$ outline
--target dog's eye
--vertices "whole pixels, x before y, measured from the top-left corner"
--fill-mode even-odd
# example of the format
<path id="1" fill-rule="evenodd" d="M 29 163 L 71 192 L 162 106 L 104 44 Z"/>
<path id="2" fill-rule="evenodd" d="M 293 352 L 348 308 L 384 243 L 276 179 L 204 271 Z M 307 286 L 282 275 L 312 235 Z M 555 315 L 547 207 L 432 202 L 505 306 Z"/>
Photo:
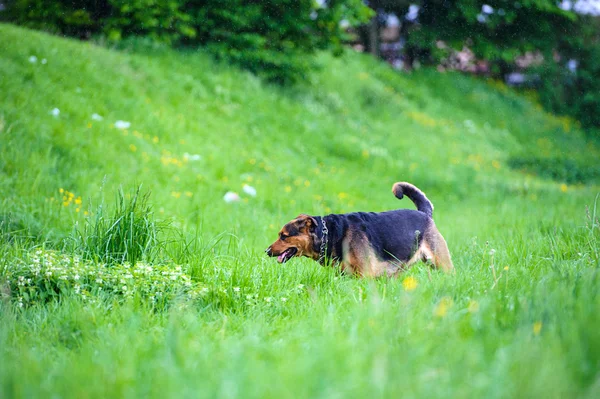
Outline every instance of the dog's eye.
<path id="1" fill-rule="evenodd" d="M 280 235 L 280 239 L 283 240 L 285 240 L 288 236 L 282 233 Z"/>

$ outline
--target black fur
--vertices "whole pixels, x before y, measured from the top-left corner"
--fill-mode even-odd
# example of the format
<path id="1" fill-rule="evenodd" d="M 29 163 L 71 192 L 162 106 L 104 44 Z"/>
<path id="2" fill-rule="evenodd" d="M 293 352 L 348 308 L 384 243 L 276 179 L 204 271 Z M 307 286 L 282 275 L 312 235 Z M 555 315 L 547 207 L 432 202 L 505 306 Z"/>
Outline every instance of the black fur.
<path id="1" fill-rule="evenodd" d="M 425 212 L 403 209 L 378 213 L 370 212 L 361 212 L 345 214 L 333 214 L 322 217 L 317 217 L 316 233 L 319 240 L 318 246 L 322 241 L 322 219 L 324 219 L 328 228 L 327 247 L 327 258 L 331 260 L 338 260 L 342 258 L 342 243 L 350 230 L 364 234 L 370 245 L 380 260 L 407 262 L 413 255 L 422 241 L 424 233 L 433 221 Z"/>
<path id="2" fill-rule="evenodd" d="M 399 182 L 394 185 L 393 190 L 394 195 L 399 199 L 402 199 L 405 194 L 408 197 L 416 204 L 417 210 L 424 213 L 431 218 L 433 211 L 433 205 L 429 199 L 425 195 L 422 191 L 415 186 L 409 183 L 403 182 Z"/>

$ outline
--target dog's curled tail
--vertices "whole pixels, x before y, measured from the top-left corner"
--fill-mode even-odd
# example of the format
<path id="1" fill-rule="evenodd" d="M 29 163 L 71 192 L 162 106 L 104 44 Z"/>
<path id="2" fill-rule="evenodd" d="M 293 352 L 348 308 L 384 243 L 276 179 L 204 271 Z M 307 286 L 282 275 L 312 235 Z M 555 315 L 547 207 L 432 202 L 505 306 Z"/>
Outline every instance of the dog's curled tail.
<path id="1" fill-rule="evenodd" d="M 433 210 L 434 208 L 431 202 L 422 191 L 415 186 L 409 183 L 405 182 L 398 182 L 394 184 L 392 190 L 393 194 L 399 199 L 402 199 L 404 195 L 405 195 L 413 201 L 416 206 L 418 211 L 424 212 L 427 216 L 432 217 Z"/>

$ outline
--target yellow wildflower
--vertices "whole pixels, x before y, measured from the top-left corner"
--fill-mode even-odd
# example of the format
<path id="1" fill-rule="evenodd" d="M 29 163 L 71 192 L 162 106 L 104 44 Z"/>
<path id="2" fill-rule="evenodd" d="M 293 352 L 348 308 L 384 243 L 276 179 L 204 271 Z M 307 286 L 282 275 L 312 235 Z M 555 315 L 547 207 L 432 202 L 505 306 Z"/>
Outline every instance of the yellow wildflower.
<path id="1" fill-rule="evenodd" d="M 408 291 L 412 291 L 416 289 L 418 284 L 416 278 L 412 276 L 409 276 L 402 281 L 402 284 L 405 290 Z"/>
<path id="2" fill-rule="evenodd" d="M 156 136 L 154 136 L 152 140 L 155 144 L 159 142 L 159 138 Z"/>
<path id="3" fill-rule="evenodd" d="M 436 307 L 434 311 L 435 316 L 440 317 L 444 317 L 447 313 L 449 309 L 453 306 L 453 302 L 452 298 L 448 297 L 443 297 L 440 301 Z"/>
<path id="4" fill-rule="evenodd" d="M 562 185 L 561 183 L 560 189 L 563 193 L 568 191 L 568 187 L 567 185 L 563 183 Z"/>
<path id="5" fill-rule="evenodd" d="M 496 169 L 500 169 L 500 162 L 496 160 L 495 160 L 493 161 L 492 162 L 492 166 Z"/>
<path id="6" fill-rule="evenodd" d="M 185 194 L 187 197 L 192 197 L 193 195 L 193 193 L 189 191 L 186 191 Z"/>
<path id="7" fill-rule="evenodd" d="M 81 196 L 79 196 L 79 198 L 78 196 L 76 200 L 75 198 L 75 201 L 74 201 L 76 205 L 80 205 L 82 202 Z"/>
<path id="8" fill-rule="evenodd" d="M 538 321 L 533 324 L 533 332 L 535 336 L 539 335 L 542 329 L 543 323 L 540 321 Z"/>
<path id="9" fill-rule="evenodd" d="M 339 200 L 340 199 L 344 199 L 348 197 L 348 194 L 344 192 L 340 192 L 338 195 Z"/>
<path id="10" fill-rule="evenodd" d="M 181 194 L 182 193 L 173 191 L 171 194 L 172 196 L 176 198 L 180 198 Z"/>
<path id="11" fill-rule="evenodd" d="M 285 187 L 285 191 L 286 193 L 290 193 L 292 190 L 291 185 L 290 187 L 289 185 Z"/>

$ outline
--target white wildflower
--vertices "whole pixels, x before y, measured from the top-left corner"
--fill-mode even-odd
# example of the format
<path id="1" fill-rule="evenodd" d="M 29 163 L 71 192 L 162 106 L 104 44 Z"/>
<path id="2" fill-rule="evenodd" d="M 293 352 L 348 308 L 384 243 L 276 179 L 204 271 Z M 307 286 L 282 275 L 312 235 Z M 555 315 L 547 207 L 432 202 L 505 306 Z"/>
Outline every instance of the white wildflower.
<path id="1" fill-rule="evenodd" d="M 50 114 L 54 116 L 54 117 L 58 117 L 60 113 L 60 110 L 57 108 L 53 108 L 50 112 Z"/>
<path id="2" fill-rule="evenodd" d="M 94 113 L 91 115 L 91 119 L 95 121 L 102 121 L 103 119 L 104 118 L 100 115 L 96 113 Z"/>
<path id="3" fill-rule="evenodd" d="M 52 271 L 48 271 L 44 274 L 49 277 L 52 276 Z"/>
<path id="4" fill-rule="evenodd" d="M 239 292 L 240 291 L 240 287 L 234 287 L 233 290 L 235 292 Z"/>
<path id="5" fill-rule="evenodd" d="M 114 125 L 116 128 L 121 129 L 126 129 L 130 128 L 131 124 L 130 122 L 119 120 L 117 120 Z"/>
<path id="6" fill-rule="evenodd" d="M 74 279 L 75 281 L 79 280 L 80 277 L 79 274 L 75 274 Z"/>
<path id="7" fill-rule="evenodd" d="M 122 291 L 124 291 L 124 292 L 128 290 L 128 288 L 125 284 L 123 287 L 122 285 Z"/>
<path id="8" fill-rule="evenodd" d="M 31 55 L 28 60 L 29 60 L 30 63 L 36 63 L 37 61 L 37 57 L 35 55 Z"/>
<path id="9" fill-rule="evenodd" d="M 229 203 L 234 202 L 236 202 L 240 200 L 240 198 L 238 194 L 234 192 L 228 191 L 224 196 L 223 198 L 225 202 Z"/>
<path id="10" fill-rule="evenodd" d="M 103 282 L 103 280 L 101 278 L 97 278 L 95 281 L 97 282 L 95 283 L 102 284 Z"/>
<path id="11" fill-rule="evenodd" d="M 202 159 L 202 156 L 198 154 L 190 154 L 186 152 L 186 153 L 183 154 L 184 159 L 188 160 L 189 161 L 198 161 Z"/>
<path id="12" fill-rule="evenodd" d="M 482 4 L 482 12 L 486 14 L 492 14 L 494 11 L 493 7 L 489 6 L 491 5 L 484 4 L 483 6 Z"/>
<path id="13" fill-rule="evenodd" d="M 302 290 L 304 288 L 304 284 L 299 284 L 298 287 L 298 289 Z"/>
<path id="14" fill-rule="evenodd" d="M 286 297 L 282 297 L 281 300 L 282 302 L 286 302 L 287 300 L 287 298 Z"/>
<path id="15" fill-rule="evenodd" d="M 249 185 L 245 184 L 243 187 L 243 191 L 247 194 L 253 197 L 257 196 L 257 192 L 255 188 Z"/>
<path id="16" fill-rule="evenodd" d="M 489 255 L 493 256 L 494 255 L 496 251 L 495 249 L 491 249 L 489 252 Z"/>
<path id="17" fill-rule="evenodd" d="M 264 300 L 268 303 L 272 302 L 271 301 L 271 297 L 265 297 Z"/>

